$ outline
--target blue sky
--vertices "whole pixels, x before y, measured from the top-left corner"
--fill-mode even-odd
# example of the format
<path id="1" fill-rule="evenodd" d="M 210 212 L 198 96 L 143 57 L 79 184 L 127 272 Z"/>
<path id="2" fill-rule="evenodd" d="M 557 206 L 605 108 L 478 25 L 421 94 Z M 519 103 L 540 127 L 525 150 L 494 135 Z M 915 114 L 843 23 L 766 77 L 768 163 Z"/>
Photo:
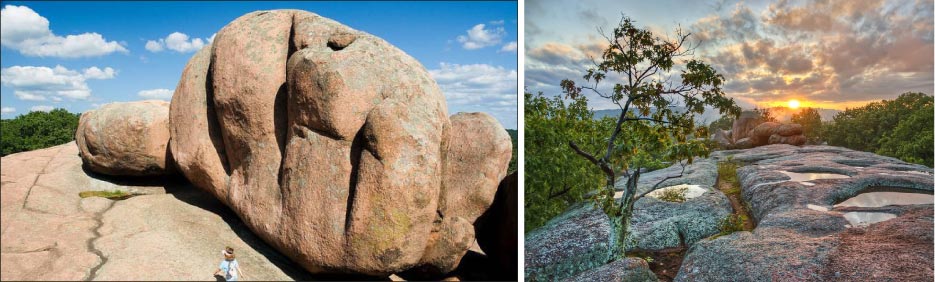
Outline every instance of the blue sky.
<path id="1" fill-rule="evenodd" d="M 30 111 L 63 108 L 73 112 L 82 112 L 110 102 L 158 98 L 168 100 L 188 59 L 222 27 L 237 17 L 255 10 L 282 9 L 302 9 L 333 19 L 353 28 L 381 37 L 420 61 L 436 79 L 446 96 L 450 114 L 463 111 L 482 111 L 492 114 L 507 128 L 516 129 L 517 61 L 517 2 L 189 2 L 32 2 L 4 1 L 2 7 L 2 45 L 0 55 L 3 70 L 0 97 L 3 118 L 11 118 Z"/>
<path id="2" fill-rule="evenodd" d="M 824 1 L 796 0 L 711 0 L 691 1 L 669 0 L 648 1 L 640 0 L 594 0 L 585 2 L 570 0 L 539 0 L 525 2 L 525 66 L 524 84 L 528 91 L 560 95 L 559 82 L 566 78 L 583 82 L 582 76 L 592 63 L 588 57 L 597 57 L 608 44 L 598 33 L 598 27 L 610 32 L 624 14 L 658 35 L 674 36 L 674 30 L 679 27 L 692 35 L 689 40 L 697 47 L 693 56 L 710 64 L 727 79 L 724 91 L 744 108 L 782 106 L 792 99 L 800 100 L 803 106 L 842 110 L 885 99 L 891 100 L 908 91 L 922 92 L 931 95 L 935 86 L 933 78 L 935 46 L 933 41 L 934 33 L 933 0 L 846 0 Z M 590 105 L 597 109 L 617 108 L 612 103 L 593 95 Z M 621 77 L 609 77 L 601 84 L 609 89 L 613 82 L 623 81 Z"/>

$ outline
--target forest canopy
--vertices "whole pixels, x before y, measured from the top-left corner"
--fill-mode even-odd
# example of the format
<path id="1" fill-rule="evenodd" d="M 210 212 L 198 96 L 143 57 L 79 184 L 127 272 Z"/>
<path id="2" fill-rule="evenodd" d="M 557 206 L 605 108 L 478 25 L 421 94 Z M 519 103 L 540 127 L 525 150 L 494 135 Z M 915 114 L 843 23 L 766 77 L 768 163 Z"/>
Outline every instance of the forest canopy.
<path id="1" fill-rule="evenodd" d="M 34 111 L 17 117 L 13 119 L 7 119 L 0 121 L 0 134 L 2 134 L 2 139 L 0 139 L 0 153 L 4 156 L 15 153 L 45 148 L 66 143 L 74 140 L 75 131 L 76 131 L 80 114 L 71 113 L 63 109 L 56 109 L 48 112 Z"/>

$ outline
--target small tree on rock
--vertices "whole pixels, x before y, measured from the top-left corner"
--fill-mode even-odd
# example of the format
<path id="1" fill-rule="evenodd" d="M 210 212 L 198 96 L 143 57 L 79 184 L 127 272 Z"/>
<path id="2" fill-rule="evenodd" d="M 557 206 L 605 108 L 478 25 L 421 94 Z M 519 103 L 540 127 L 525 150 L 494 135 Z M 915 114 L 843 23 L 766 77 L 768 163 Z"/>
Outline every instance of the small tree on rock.
<path id="1" fill-rule="evenodd" d="M 581 149 L 573 140 L 568 143 L 572 150 L 599 168 L 606 177 L 605 188 L 600 190 L 593 199 L 611 219 L 616 235 L 612 247 L 613 259 L 623 258 L 634 203 L 669 179 L 681 177 L 686 164 L 690 164 L 695 157 L 707 156 L 710 150 L 702 139 L 694 138 L 708 136 L 705 127 L 695 127 L 694 115 L 703 113 L 706 106 L 719 110 L 721 114 L 739 115 L 741 109 L 721 91 L 725 79 L 709 65 L 692 57 L 694 49 L 687 40 L 691 36 L 677 29 L 675 39 L 664 39 L 654 36 L 649 30 L 638 28 L 630 18 L 624 16 L 611 33 L 604 36 L 608 43 L 598 62 L 583 76 L 586 85 L 577 85 L 574 81 L 566 79 L 560 83 L 567 98 L 574 99 L 588 92 L 609 100 L 622 110 L 613 129 L 606 138 L 606 146 L 599 152 L 591 152 Z M 637 190 L 642 167 L 656 159 L 682 164 L 682 172 L 677 175 L 669 175 L 649 189 Z M 615 200 L 615 182 L 618 171 L 627 179 L 620 200 Z M 599 83 L 608 79 L 615 79 L 622 82 L 613 84 L 610 92 L 599 90 Z M 673 70 L 677 63 L 681 68 Z"/>

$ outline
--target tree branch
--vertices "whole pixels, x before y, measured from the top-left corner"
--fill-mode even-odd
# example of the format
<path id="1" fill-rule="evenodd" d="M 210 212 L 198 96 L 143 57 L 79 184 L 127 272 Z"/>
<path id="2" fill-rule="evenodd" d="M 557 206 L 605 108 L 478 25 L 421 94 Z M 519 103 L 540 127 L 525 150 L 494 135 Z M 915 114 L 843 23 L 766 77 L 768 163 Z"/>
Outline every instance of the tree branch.
<path id="1" fill-rule="evenodd" d="M 592 155 L 580 149 L 573 141 L 569 141 L 569 145 L 575 152 L 591 162 L 601 168 L 602 171 L 607 175 L 612 177 L 614 174 L 612 170 L 603 160 L 599 160 Z"/>
<path id="2" fill-rule="evenodd" d="M 661 184 L 668 180 L 681 177 L 683 176 L 686 166 L 687 165 L 681 162 L 680 161 L 681 168 L 682 166 L 681 172 L 677 175 L 670 175 L 656 183 L 652 188 L 637 196 L 633 198 L 633 201 L 635 201 L 654 191 L 658 189 Z"/>

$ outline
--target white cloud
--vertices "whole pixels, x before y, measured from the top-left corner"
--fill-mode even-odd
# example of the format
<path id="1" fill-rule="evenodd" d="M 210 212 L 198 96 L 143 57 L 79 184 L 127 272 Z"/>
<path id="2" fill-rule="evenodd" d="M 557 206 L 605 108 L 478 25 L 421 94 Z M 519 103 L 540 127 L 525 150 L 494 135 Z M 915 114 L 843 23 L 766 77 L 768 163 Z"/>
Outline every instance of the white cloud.
<path id="1" fill-rule="evenodd" d="M 13 107 L 3 107 L 1 108 L 0 109 L 0 114 L 8 114 L 16 112 L 16 109 Z"/>
<path id="2" fill-rule="evenodd" d="M 106 67 L 102 70 L 96 67 L 92 67 L 84 70 L 84 77 L 87 79 L 109 79 L 114 78 L 115 74 L 115 70 L 109 67 Z"/>
<path id="3" fill-rule="evenodd" d="M 138 92 L 138 96 L 145 98 L 151 99 L 155 99 L 170 100 L 175 90 L 163 89 L 151 89 L 149 90 L 143 90 Z"/>
<path id="4" fill-rule="evenodd" d="M 206 45 L 212 43 L 216 33 L 205 39 L 197 38 L 192 38 L 188 35 L 180 32 L 173 32 L 167 36 L 167 37 L 155 40 L 148 40 L 145 46 L 146 49 L 151 52 L 159 52 L 165 49 L 169 49 L 181 53 L 188 53 L 198 51 Z"/>
<path id="5" fill-rule="evenodd" d="M 146 44 L 145 45 L 145 49 L 151 52 L 160 52 L 164 49 L 163 46 L 163 40 L 161 39 L 158 41 L 148 40 Z"/>
<path id="6" fill-rule="evenodd" d="M 517 43 L 516 41 L 512 41 L 502 46 L 502 47 L 499 52 L 515 52 L 517 48 Z"/>
<path id="7" fill-rule="evenodd" d="M 492 25 L 503 25 L 505 21 L 503 20 L 496 20 L 488 22 Z"/>
<path id="8" fill-rule="evenodd" d="M 486 112 L 494 116 L 507 128 L 515 128 L 517 111 L 517 70 L 509 70 L 502 67 L 483 64 L 475 64 L 465 65 L 441 63 L 439 69 L 428 70 L 430 74 L 436 80 L 446 97 L 451 115 L 457 112 Z"/>
<path id="9" fill-rule="evenodd" d="M 24 6 L 6 5 L 0 12 L 0 45 L 19 51 L 22 55 L 31 56 L 68 58 L 91 57 L 106 55 L 115 52 L 127 53 L 129 51 L 116 41 L 106 41 L 99 33 L 84 33 L 76 35 L 67 35 L 63 37 L 55 34 L 49 29 L 49 21 L 28 7 Z"/>
<path id="10" fill-rule="evenodd" d="M 53 110 L 54 108 L 54 107 L 46 105 L 37 105 L 39 106 L 35 106 L 31 107 L 31 111 L 37 111 L 48 112 Z"/>
<path id="11" fill-rule="evenodd" d="M 116 75 L 116 71 L 108 66 L 103 69 L 96 67 L 90 67 L 80 72 L 57 65 L 53 68 L 37 66 L 14 66 L 0 70 L 0 84 L 13 88 L 15 94 L 20 100 L 35 101 L 43 101 L 48 100 L 59 101 L 63 98 L 68 98 L 74 100 L 84 100 L 91 96 L 91 90 L 85 82 L 89 79 L 111 79 Z"/>
<path id="12" fill-rule="evenodd" d="M 478 24 L 467 31 L 467 35 L 462 35 L 457 37 L 457 41 L 462 44 L 463 49 L 473 50 L 495 45 L 500 43 L 502 38 L 506 33 L 503 27 L 499 27 L 488 29 L 485 28 L 485 24 Z"/>

